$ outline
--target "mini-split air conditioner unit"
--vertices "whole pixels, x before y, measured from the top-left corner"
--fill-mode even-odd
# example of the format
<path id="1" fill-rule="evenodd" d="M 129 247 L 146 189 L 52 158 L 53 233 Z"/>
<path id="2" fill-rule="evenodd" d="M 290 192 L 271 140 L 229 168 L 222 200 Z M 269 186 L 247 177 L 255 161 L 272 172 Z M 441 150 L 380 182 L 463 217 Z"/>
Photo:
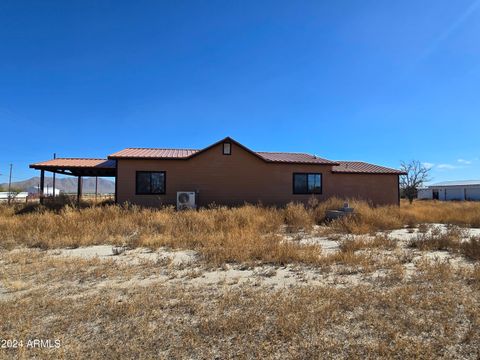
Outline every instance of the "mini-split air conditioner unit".
<path id="1" fill-rule="evenodd" d="M 183 191 L 178 191 L 177 194 L 177 210 L 195 209 L 196 207 L 196 203 L 195 192 Z"/>

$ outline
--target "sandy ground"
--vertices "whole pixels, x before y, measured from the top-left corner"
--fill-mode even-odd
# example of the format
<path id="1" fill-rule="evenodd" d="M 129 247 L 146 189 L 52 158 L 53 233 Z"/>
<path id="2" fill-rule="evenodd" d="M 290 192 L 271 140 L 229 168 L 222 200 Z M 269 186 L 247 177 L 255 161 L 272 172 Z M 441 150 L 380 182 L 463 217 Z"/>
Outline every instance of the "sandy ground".
<path id="1" fill-rule="evenodd" d="M 255 262 L 214 265 L 205 261 L 199 253 L 191 250 L 129 248 L 107 245 L 47 250 L 24 248 L 0 251 L 0 313 L 4 314 L 4 323 L 0 322 L 1 336 L 32 338 L 60 337 L 62 349 L 31 349 L 23 353 L 12 349 L 0 354 L 12 358 L 79 358 L 90 354 L 90 358 L 134 358 L 140 351 L 147 358 L 242 358 L 243 353 L 251 353 L 246 358 L 318 358 L 319 353 L 328 358 L 457 358 L 476 359 L 479 353 L 478 279 L 473 276 L 479 264 L 465 258 L 457 252 L 439 251 L 421 251 L 408 245 L 424 229 L 400 229 L 378 234 L 392 239 L 396 246 L 366 247 L 356 250 L 353 258 L 343 259 L 342 241 L 373 239 L 374 235 L 325 234 L 320 226 L 310 234 L 285 234 L 284 241 L 322 246 L 322 260 L 314 265 L 291 263 L 283 266 Z M 464 236 L 480 235 L 480 229 L 467 229 Z M 437 225 L 445 232 L 448 227 Z"/>

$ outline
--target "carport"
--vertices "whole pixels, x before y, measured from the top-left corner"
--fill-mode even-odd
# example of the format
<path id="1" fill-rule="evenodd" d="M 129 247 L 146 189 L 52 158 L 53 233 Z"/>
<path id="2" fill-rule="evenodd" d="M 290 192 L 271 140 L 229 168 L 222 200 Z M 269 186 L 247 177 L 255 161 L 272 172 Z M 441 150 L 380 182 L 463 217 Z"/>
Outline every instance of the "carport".
<path id="1" fill-rule="evenodd" d="M 77 204 L 79 204 L 82 196 L 82 177 L 116 177 L 116 160 L 85 158 L 56 158 L 54 159 L 32 164 L 29 167 L 40 171 L 40 203 L 44 204 L 44 198 L 45 172 L 47 171 L 56 174 L 68 175 L 77 177 Z M 115 201 L 117 195 L 115 190 Z M 53 187 L 55 188 L 55 178 Z"/>

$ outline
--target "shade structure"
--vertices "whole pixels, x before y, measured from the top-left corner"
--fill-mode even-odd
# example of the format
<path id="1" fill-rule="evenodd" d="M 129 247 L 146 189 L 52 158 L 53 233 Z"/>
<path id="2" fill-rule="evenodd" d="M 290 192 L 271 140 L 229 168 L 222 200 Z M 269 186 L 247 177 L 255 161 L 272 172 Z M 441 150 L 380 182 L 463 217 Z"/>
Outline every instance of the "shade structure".
<path id="1" fill-rule="evenodd" d="M 116 172 L 116 160 L 80 158 L 57 158 L 51 160 L 30 164 L 30 168 L 39 170 L 43 170 L 66 175 L 79 176 L 91 176 L 110 177 L 114 177 Z"/>
<path id="2" fill-rule="evenodd" d="M 82 177 L 86 176 L 93 177 L 116 177 L 116 160 L 85 158 L 57 158 L 32 164 L 29 167 L 40 171 L 40 201 L 43 205 L 44 199 L 44 181 L 45 171 L 66 175 L 74 176 L 78 178 L 77 195 L 77 203 L 80 204 L 82 193 Z"/>

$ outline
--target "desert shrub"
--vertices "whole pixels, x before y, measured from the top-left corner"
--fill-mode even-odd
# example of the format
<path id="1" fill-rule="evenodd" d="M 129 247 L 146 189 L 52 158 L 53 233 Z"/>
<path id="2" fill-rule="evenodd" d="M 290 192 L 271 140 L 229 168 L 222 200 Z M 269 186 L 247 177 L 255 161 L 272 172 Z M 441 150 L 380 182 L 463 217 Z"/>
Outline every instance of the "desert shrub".
<path id="1" fill-rule="evenodd" d="M 387 250 L 391 250 L 396 248 L 396 242 L 390 238 L 386 234 L 382 234 L 371 238 L 367 236 L 348 236 L 340 243 L 339 247 L 342 253 L 353 252 L 364 249 L 373 249 L 378 248 Z"/>
<path id="2" fill-rule="evenodd" d="M 364 238 L 360 238 L 348 237 L 346 238 L 340 242 L 339 248 L 341 252 L 345 253 L 352 252 L 365 248 L 367 242 Z"/>
<path id="3" fill-rule="evenodd" d="M 366 234 L 370 233 L 374 234 L 378 231 L 396 229 L 403 227 L 406 223 L 412 223 L 412 220 L 403 215 L 399 207 L 395 206 L 374 207 L 363 201 L 351 200 L 349 202 L 350 206 L 354 208 L 354 212 L 351 214 L 335 220 L 330 224 L 332 229 L 337 232 L 351 234 Z"/>
<path id="4" fill-rule="evenodd" d="M 480 237 L 472 237 L 467 241 L 461 243 L 460 249 L 463 255 L 468 258 L 474 260 L 480 260 Z"/>
<path id="5" fill-rule="evenodd" d="M 297 203 L 288 203 L 284 210 L 284 221 L 287 227 L 287 231 L 292 232 L 302 230 L 306 231 L 310 231 L 314 223 L 311 213 L 307 210 L 303 204 Z"/>
<path id="6" fill-rule="evenodd" d="M 411 240 L 408 245 L 412 248 L 416 248 L 420 250 L 444 250 L 457 251 L 460 246 L 461 240 L 467 236 L 466 230 L 456 226 L 448 226 L 445 232 L 440 226 L 434 226 L 425 232 L 419 232 L 414 239 Z"/>
<path id="7" fill-rule="evenodd" d="M 344 201 L 338 198 L 334 197 L 320 202 L 316 201 L 309 201 L 309 210 L 314 221 L 318 224 L 325 222 L 326 218 L 326 214 L 328 210 L 339 209 L 343 207 Z"/>
<path id="8" fill-rule="evenodd" d="M 379 234 L 374 237 L 369 243 L 369 247 L 374 248 L 379 248 L 387 250 L 391 250 L 396 248 L 398 246 L 397 245 L 396 241 L 391 238 L 386 234 Z"/>

